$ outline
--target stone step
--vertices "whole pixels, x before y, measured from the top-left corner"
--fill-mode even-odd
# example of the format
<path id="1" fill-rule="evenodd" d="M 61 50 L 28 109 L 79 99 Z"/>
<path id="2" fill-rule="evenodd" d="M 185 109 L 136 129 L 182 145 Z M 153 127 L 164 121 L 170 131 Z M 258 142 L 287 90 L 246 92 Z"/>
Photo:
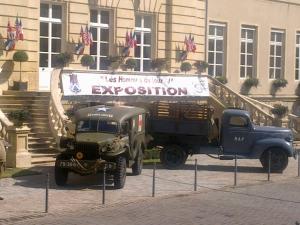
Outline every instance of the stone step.
<path id="1" fill-rule="evenodd" d="M 30 139 L 31 137 L 40 138 L 52 137 L 53 138 L 52 134 L 50 130 L 42 132 L 37 133 L 35 132 L 33 132 L 31 131 L 29 134 Z"/>
<path id="2" fill-rule="evenodd" d="M 49 104 L 49 100 L 48 98 L 42 99 L 36 99 L 28 98 L 18 99 L 5 97 L 4 99 L 4 97 L 0 97 L 0 104 L 9 104 L 13 103 L 13 104 L 32 105 L 30 104 L 34 105 L 43 104 L 46 104 L 44 103 Z"/>
<path id="3" fill-rule="evenodd" d="M 27 150 L 31 153 L 41 154 L 42 153 L 56 153 L 58 152 L 56 146 L 55 147 L 51 146 L 47 147 L 34 148 L 30 148 Z"/>
<path id="4" fill-rule="evenodd" d="M 8 91 L 3 91 L 3 95 L 7 95 L 20 96 L 32 96 L 30 97 L 39 96 L 45 96 L 49 97 L 50 96 L 50 92 L 46 91 L 38 91 L 40 92 L 32 91 L 20 91 L 6 90 Z"/>
<path id="5" fill-rule="evenodd" d="M 33 158 L 32 156 L 31 160 L 31 164 L 37 166 L 35 165 L 43 164 L 54 163 L 56 159 L 56 155 L 52 156 L 48 156 L 38 155 L 40 156 Z"/>
<path id="6" fill-rule="evenodd" d="M 33 151 L 37 149 L 52 149 L 56 148 L 56 144 L 55 142 L 53 143 L 48 142 L 50 143 L 28 143 L 28 148 Z"/>

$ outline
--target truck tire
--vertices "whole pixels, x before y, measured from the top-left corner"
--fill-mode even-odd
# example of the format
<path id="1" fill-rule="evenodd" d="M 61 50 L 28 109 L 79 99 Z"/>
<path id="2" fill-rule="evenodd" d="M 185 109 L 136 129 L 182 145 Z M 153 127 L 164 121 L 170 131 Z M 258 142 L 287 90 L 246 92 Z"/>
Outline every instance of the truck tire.
<path id="1" fill-rule="evenodd" d="M 160 160 L 164 167 L 165 167 L 168 169 L 176 169 L 184 165 L 187 158 L 187 154 L 180 146 L 176 145 L 169 145 L 165 147 L 164 147 L 160 153 Z"/>
<path id="2" fill-rule="evenodd" d="M 59 167 L 58 164 L 57 160 L 62 159 L 64 159 L 64 157 L 60 155 L 57 158 L 57 159 L 55 163 L 55 181 L 58 186 L 62 186 L 66 185 L 68 179 L 68 175 L 69 171 L 67 169 Z"/>
<path id="3" fill-rule="evenodd" d="M 134 164 L 132 166 L 132 174 L 135 175 L 140 175 L 142 171 L 143 165 L 143 150 L 141 144 L 139 144 L 138 149 L 138 153 L 134 161 Z"/>
<path id="4" fill-rule="evenodd" d="M 271 169 L 270 167 L 271 172 L 278 173 L 282 173 L 285 168 L 287 167 L 288 163 L 288 155 L 281 149 L 277 148 L 274 148 L 267 150 L 261 155 L 260 160 L 261 163 L 264 169 L 264 170 L 268 171 L 269 163 L 268 156 L 269 158 L 269 151 L 271 151 Z"/>
<path id="5" fill-rule="evenodd" d="M 126 179 L 126 161 L 125 157 L 121 156 L 120 155 L 117 159 L 116 164 L 116 171 L 114 173 L 114 188 L 117 189 L 122 189 L 124 187 Z"/>

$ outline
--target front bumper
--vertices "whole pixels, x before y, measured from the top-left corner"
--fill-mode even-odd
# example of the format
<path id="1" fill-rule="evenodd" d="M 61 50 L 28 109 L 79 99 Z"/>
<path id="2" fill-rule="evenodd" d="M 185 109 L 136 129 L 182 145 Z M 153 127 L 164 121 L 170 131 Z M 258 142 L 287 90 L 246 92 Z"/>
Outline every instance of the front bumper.
<path id="1" fill-rule="evenodd" d="M 108 162 L 104 160 L 79 160 L 72 158 L 68 160 L 57 160 L 55 166 L 61 168 L 71 170 L 75 172 L 83 175 L 96 173 L 105 169 L 107 171 L 111 171 L 115 170 L 116 166 L 116 163 L 112 162 Z"/>

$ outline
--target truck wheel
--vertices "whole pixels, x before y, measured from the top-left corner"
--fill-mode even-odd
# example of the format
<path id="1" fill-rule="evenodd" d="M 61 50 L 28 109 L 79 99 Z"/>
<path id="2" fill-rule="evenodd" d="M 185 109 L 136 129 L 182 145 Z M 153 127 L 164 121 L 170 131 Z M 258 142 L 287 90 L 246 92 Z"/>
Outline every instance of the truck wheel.
<path id="1" fill-rule="evenodd" d="M 260 159 L 260 161 L 264 169 L 264 170 L 268 171 L 269 161 L 268 159 L 269 155 L 269 151 L 271 151 L 271 172 L 280 173 L 282 173 L 285 168 L 287 167 L 288 163 L 288 157 L 286 153 L 281 149 L 275 148 L 267 150 L 263 153 Z"/>
<path id="2" fill-rule="evenodd" d="M 67 169 L 59 167 L 58 164 L 57 160 L 62 159 L 64 158 L 62 156 L 58 156 L 55 164 L 55 181 L 58 186 L 63 186 L 67 183 L 68 175 L 69 171 Z"/>
<path id="3" fill-rule="evenodd" d="M 166 168 L 171 169 L 176 169 L 185 164 L 186 158 L 187 160 L 187 155 L 186 153 L 180 146 L 176 145 L 170 145 L 165 147 L 164 147 L 160 153 L 160 158 L 161 162 Z"/>
<path id="4" fill-rule="evenodd" d="M 126 161 L 125 157 L 121 156 L 119 156 L 116 162 L 116 170 L 114 174 L 114 188 L 116 189 L 120 189 L 124 187 L 126 179 Z"/>
<path id="5" fill-rule="evenodd" d="M 139 145 L 138 153 L 134 161 L 134 164 L 132 166 L 132 174 L 135 175 L 140 175 L 142 171 L 143 165 L 143 151 L 141 145 Z"/>

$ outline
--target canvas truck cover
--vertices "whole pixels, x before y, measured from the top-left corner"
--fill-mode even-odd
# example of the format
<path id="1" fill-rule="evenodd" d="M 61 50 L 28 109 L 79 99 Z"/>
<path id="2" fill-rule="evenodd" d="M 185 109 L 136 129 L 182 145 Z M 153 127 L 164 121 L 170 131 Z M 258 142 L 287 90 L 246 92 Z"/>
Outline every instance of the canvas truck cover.
<path id="1" fill-rule="evenodd" d="M 209 97 L 208 79 L 204 77 L 193 75 L 159 75 L 153 74 L 149 75 L 133 74 L 109 74 L 93 72 L 69 71 L 63 71 L 61 77 L 64 97 L 69 99 L 81 97 L 93 97 L 110 100 L 115 100 L 119 98 L 123 100 L 128 100 L 131 98 L 137 100 L 147 100 L 151 101 L 162 100 L 168 100 L 173 99 L 177 101 L 194 98 Z"/>

